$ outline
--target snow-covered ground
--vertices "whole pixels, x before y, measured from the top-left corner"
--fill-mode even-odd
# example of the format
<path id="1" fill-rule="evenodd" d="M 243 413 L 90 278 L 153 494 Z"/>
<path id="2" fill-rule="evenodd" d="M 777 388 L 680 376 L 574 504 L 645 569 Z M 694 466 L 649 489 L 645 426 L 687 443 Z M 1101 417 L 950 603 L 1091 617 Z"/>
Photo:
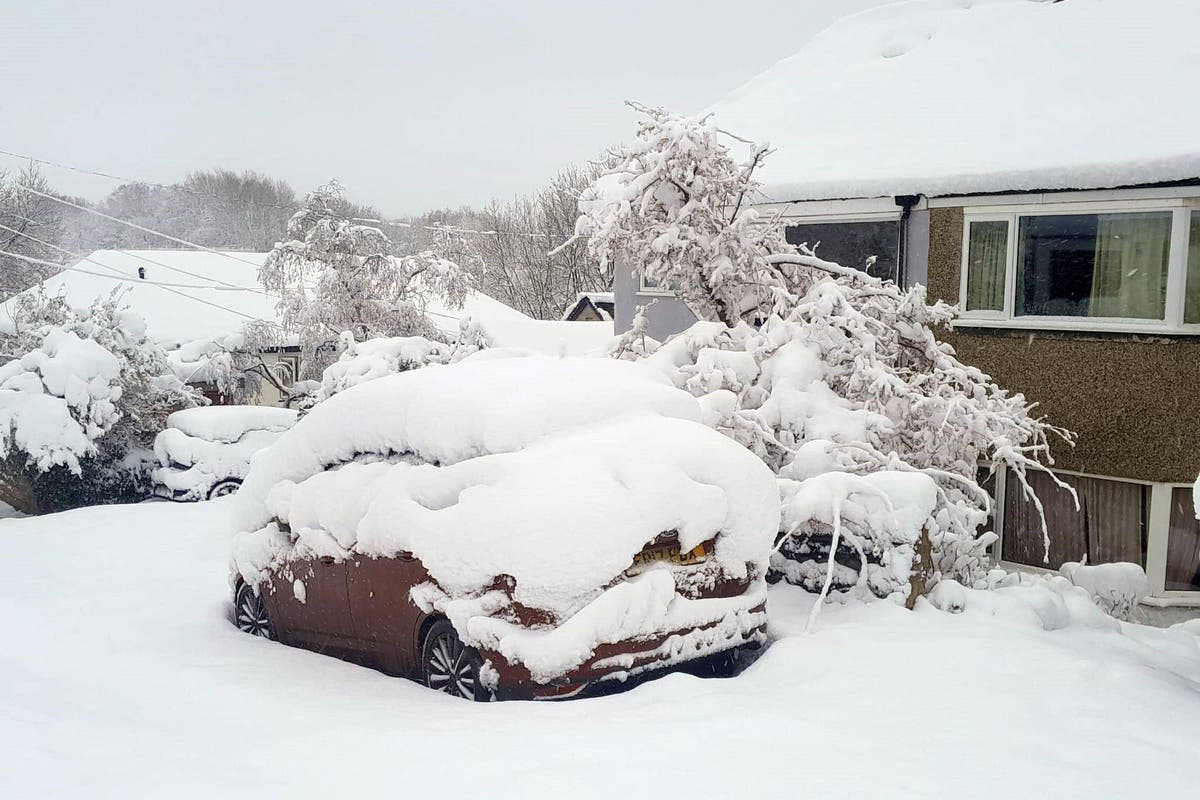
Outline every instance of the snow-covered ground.
<path id="1" fill-rule="evenodd" d="M 0 521 L 4 576 L 0 583 L 0 797 L 185 798 L 379 795 L 596 798 L 703 797 L 1180 797 L 1192 794 L 1200 748 L 1200 639 L 1182 629 L 1088 626 L 1086 614 L 1068 627 L 1046 632 L 1040 620 L 1058 617 L 1048 593 L 1023 590 L 967 594 L 967 611 L 954 615 L 925 606 L 912 613 L 886 603 L 828 607 L 811 634 L 801 634 L 811 597 L 788 585 L 773 588 L 770 606 L 775 644 L 738 679 L 713 681 L 675 674 L 619 695 L 560 703 L 471 704 L 353 665 L 241 634 L 227 621 L 228 501 L 91 508 L 43 518 Z"/>

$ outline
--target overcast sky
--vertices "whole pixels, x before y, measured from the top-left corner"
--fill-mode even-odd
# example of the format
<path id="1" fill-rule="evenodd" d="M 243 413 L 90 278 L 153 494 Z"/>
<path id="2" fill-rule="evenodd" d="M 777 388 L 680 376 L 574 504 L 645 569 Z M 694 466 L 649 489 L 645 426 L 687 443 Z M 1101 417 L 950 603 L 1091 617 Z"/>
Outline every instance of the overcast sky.
<path id="1" fill-rule="evenodd" d="M 253 169 L 287 179 L 300 193 L 334 176 L 342 180 L 352 197 L 395 215 L 504 198 L 534 190 L 565 163 L 585 161 L 633 133 L 634 117 L 621 103 L 628 98 L 688 113 L 702 109 L 800 46 L 837 17 L 879 4 L 884 0 L 640 0 L 381 3 L 238 0 L 73 2 L 6 0 L 0 29 L 0 149 L 149 181 L 173 183 L 191 169 L 218 166 Z M 95 199 L 103 198 L 116 182 L 44 168 L 57 189 Z M 0 166 L 17 166 L 12 158 L 0 157 Z"/>

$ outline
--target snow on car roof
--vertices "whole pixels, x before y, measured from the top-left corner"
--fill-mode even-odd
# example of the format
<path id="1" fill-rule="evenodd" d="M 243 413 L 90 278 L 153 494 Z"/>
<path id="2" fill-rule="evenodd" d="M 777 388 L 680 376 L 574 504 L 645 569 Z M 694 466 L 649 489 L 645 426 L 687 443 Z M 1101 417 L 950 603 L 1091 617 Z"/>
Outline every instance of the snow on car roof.
<path id="1" fill-rule="evenodd" d="M 1200 178 L 1200 144 L 1193 133 L 1200 121 L 1200 105 L 1189 98 L 1200 77 L 1195 31 L 1200 27 L 1200 3 L 1190 0 L 1075 0 L 1053 3 L 1024 0 L 916 0 L 869 10 L 843 19 L 811 39 L 795 56 L 784 59 L 713 106 L 715 124 L 736 135 L 769 143 L 775 148 L 759 175 L 776 201 L 917 194 L 938 195 L 1017 190 L 1111 187 Z"/>
<path id="2" fill-rule="evenodd" d="M 282 480 L 297 482 L 362 454 L 411 454 L 421 460 L 445 465 L 488 454 L 516 451 L 553 433 L 617 418 L 648 414 L 699 421 L 701 414 L 697 399 L 673 386 L 662 374 L 644 365 L 599 358 L 551 358 L 538 355 L 490 354 L 484 350 L 481 358 L 471 357 L 455 365 L 426 367 L 360 384 L 318 404 L 271 447 L 257 455 L 235 504 L 234 528 L 255 531 L 272 518 L 266 506 L 267 493 Z"/>
<path id="3" fill-rule="evenodd" d="M 773 474 L 755 455 L 715 430 L 688 420 L 643 416 L 584 428 L 545 439 L 522 450 L 468 459 L 449 466 L 378 463 L 353 463 L 315 475 L 299 483 L 280 482 L 265 503 L 271 516 L 290 526 L 302 551 L 343 558 L 349 552 L 390 557 L 401 551 L 412 552 L 451 597 L 479 595 L 503 573 L 515 578 L 514 601 L 568 617 L 628 568 L 635 554 L 662 532 L 676 530 L 683 553 L 719 535 L 713 557 L 731 577 L 745 577 L 749 563 L 762 569 L 779 525 L 778 492 Z M 268 530 L 245 536 L 237 557 L 242 574 L 255 574 L 280 554 Z"/>
<path id="4" fill-rule="evenodd" d="M 614 325 L 612 321 L 579 321 L 541 320 L 527 319 L 523 321 L 502 320 L 484 324 L 484 328 L 496 346 L 511 348 L 526 348 L 548 355 L 562 355 L 579 356 L 602 352 L 614 336 Z"/>
<path id="5" fill-rule="evenodd" d="M 244 405 L 227 405 L 191 408 L 173 412 L 167 419 L 167 427 L 178 429 L 187 435 L 209 441 L 235 442 L 245 433 L 252 430 L 285 430 L 295 424 L 298 414 L 296 410 L 266 406 Z"/>

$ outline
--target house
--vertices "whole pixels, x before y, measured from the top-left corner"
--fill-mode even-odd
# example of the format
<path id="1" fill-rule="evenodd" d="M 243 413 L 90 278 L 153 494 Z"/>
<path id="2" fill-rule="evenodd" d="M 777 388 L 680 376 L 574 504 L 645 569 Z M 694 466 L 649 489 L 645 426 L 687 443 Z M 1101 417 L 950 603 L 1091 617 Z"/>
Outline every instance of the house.
<path id="1" fill-rule="evenodd" d="M 278 322 L 277 299 L 260 285 L 257 274 L 268 253 L 167 250 L 120 251 L 99 249 L 40 284 L 49 295 L 63 294 L 72 306 L 83 307 L 120 289 L 123 302 L 146 319 L 148 334 L 167 350 L 168 359 L 177 375 L 216 402 L 223 401 L 209 371 L 213 354 L 240 346 L 238 339 L 246 323 L 257 321 Z M 452 308 L 443 299 L 435 298 L 424 309 L 434 323 L 445 335 L 454 336 L 467 316 L 480 325 L 494 346 L 521 347 L 553 354 L 586 352 L 604 345 L 612 336 L 612 322 L 570 324 L 535 320 L 479 291 L 470 292 L 461 308 Z M 300 348 L 293 343 L 259 352 L 263 364 L 287 387 L 300 375 Z M 255 403 L 278 406 L 286 402 L 277 388 L 265 380 Z M 0 304 L 0 327 L 11 325 L 14 297 Z"/>
<path id="2" fill-rule="evenodd" d="M 612 292 L 584 292 L 578 294 L 576 301 L 566 309 L 562 317 L 563 321 L 612 321 L 614 312 L 614 296 Z"/>
<path id="3" fill-rule="evenodd" d="M 972 0 L 920 0 L 870 10 L 842 20 L 812 39 L 803 49 L 727 96 L 711 110 L 720 128 L 775 147 L 760 175 L 771 198 L 761 206 L 786 220 L 788 241 L 816 245 L 818 254 L 909 285 L 926 284 L 930 297 L 960 304 L 963 314 L 946 337 L 963 359 L 991 374 L 1001 386 L 1026 394 L 1050 420 L 1079 434 L 1077 446 L 1055 448 L 1055 471 L 1079 491 L 1080 509 L 1044 475 L 1032 476 L 1051 529 L 1050 563 L 1045 563 L 1036 512 L 999 475 L 993 485 L 998 558 L 1006 564 L 1052 569 L 1069 560 L 1138 562 L 1148 571 L 1155 605 L 1200 605 L 1200 532 L 1189 486 L 1200 471 L 1200 139 L 1194 135 L 1200 112 L 1191 92 L 1200 77 L 1200 4 L 1190 0 Z M 659 339 L 690 324 L 692 315 L 664 289 L 621 269 L 616 285 L 616 330 L 627 330 L 636 306 L 658 299 L 648 312 L 650 334 Z"/>

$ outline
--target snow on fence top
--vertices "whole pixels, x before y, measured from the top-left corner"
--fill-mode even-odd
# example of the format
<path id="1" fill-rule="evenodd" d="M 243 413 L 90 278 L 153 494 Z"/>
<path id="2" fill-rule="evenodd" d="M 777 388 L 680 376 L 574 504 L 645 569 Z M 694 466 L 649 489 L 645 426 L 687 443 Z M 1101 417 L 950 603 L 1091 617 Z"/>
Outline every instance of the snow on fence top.
<path id="1" fill-rule="evenodd" d="M 758 174 L 777 201 L 914 194 L 939 195 L 1017 190 L 1113 187 L 1200 177 L 1200 142 L 1194 134 L 1200 114 L 1192 89 L 1200 80 L 1200 3 L 1195 0 L 1069 0 L 1055 4 L 1025 0 L 918 0 L 877 8 L 844 18 L 809 41 L 799 53 L 778 63 L 713 106 L 715 125 L 739 136 L 770 143 L 776 150 Z"/>
<path id="2" fill-rule="evenodd" d="M 484 352 L 451 366 L 432 366 L 362 383 L 319 404 L 269 448 L 258 454 L 235 502 L 234 529 L 252 532 L 268 523 L 273 516 L 266 504 L 268 492 L 281 481 L 299 482 L 331 466 L 363 454 L 411 454 L 422 461 L 445 465 L 488 454 L 513 452 L 553 433 L 614 419 L 648 414 L 697 421 L 702 416 L 696 399 L 673 386 L 663 375 L 643 365 L 606 359 L 527 357 L 490 357 Z"/>
<path id="3" fill-rule="evenodd" d="M 448 466 L 381 462 L 348 464 L 295 483 L 283 481 L 270 492 L 265 510 L 290 526 L 301 551 L 342 558 L 349 552 L 388 557 L 400 551 L 414 552 L 445 593 L 457 597 L 478 595 L 504 573 L 515 579 L 513 600 L 566 618 L 575 613 L 628 568 L 635 553 L 662 532 L 676 530 L 682 552 L 717 537 L 714 558 L 729 577 L 744 578 L 752 563 L 760 576 L 780 522 L 775 477 L 755 455 L 723 435 L 696 422 L 640 415 L 549 437 L 520 451 L 471 458 Z M 252 576 L 280 557 L 279 545 L 263 535 L 249 535 L 238 544 L 237 561 L 242 574 Z M 353 396 L 377 381 L 333 398 Z M 419 370 L 447 374 L 458 367 Z"/>

